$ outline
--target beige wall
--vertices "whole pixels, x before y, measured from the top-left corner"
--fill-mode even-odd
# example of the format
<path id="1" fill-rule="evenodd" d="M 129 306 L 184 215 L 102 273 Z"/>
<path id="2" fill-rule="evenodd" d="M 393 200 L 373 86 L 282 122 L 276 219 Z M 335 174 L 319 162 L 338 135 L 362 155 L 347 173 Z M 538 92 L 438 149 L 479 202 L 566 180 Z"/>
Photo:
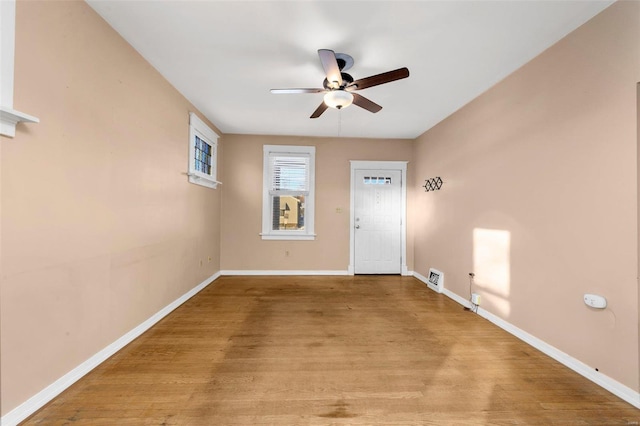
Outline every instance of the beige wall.
<path id="1" fill-rule="evenodd" d="M 430 265 L 445 272 L 445 287 L 467 299 L 469 292 L 468 272 L 474 272 L 484 308 L 638 392 L 638 281 L 636 84 L 640 79 L 640 2 L 618 2 L 465 107 L 418 138 L 415 148 L 415 179 L 441 175 L 446 183 L 440 192 L 417 194 L 414 208 L 422 213 L 415 223 L 415 270 L 425 275 Z M 602 311 L 587 308 L 581 299 L 587 291 L 605 296 L 610 306 Z"/>
<path id="2" fill-rule="evenodd" d="M 299 137 L 232 135 L 224 135 L 225 149 L 223 161 L 225 170 L 223 184 L 221 251 L 221 270 L 267 270 L 346 271 L 349 265 L 349 246 L 350 160 L 386 160 L 407 161 L 411 160 L 413 140 L 319 138 Z M 265 144 L 280 145 L 312 145 L 316 147 L 316 170 L 315 229 L 317 236 L 316 241 L 263 241 L 259 235 L 261 231 L 263 148 Z M 414 242 L 408 238 L 407 260 L 410 269 L 413 264 L 411 248 Z M 408 167 L 409 180 L 412 175 L 412 163 Z M 342 209 L 340 214 L 335 209 Z M 290 256 L 284 254 L 289 250 Z"/>
<path id="3" fill-rule="evenodd" d="M 16 16 L 15 108 L 41 118 L 40 124 L 18 125 L 15 139 L 2 137 L 1 178 L 1 242 L 2 264 L 1 299 L 1 345 L 2 415 L 17 406 L 219 270 L 219 229 L 221 192 L 189 184 L 184 173 L 187 168 L 188 112 L 195 109 L 84 2 L 18 2 Z"/>

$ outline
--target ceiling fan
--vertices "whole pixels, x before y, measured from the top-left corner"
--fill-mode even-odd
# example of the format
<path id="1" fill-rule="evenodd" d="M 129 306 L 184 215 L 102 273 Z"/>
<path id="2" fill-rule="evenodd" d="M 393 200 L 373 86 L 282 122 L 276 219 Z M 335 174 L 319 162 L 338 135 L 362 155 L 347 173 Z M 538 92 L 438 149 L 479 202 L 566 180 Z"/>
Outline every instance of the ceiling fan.
<path id="1" fill-rule="evenodd" d="M 409 77 L 409 71 L 406 67 L 360 79 L 354 81 L 353 77 L 345 72 L 353 66 L 354 61 L 352 57 L 343 53 L 337 53 L 328 49 L 319 49 L 318 53 L 326 76 L 324 80 L 322 89 L 316 88 L 271 89 L 271 93 L 278 94 L 325 93 L 323 101 L 309 118 L 318 118 L 329 107 L 340 109 L 347 107 L 352 103 L 373 113 L 380 111 L 383 107 L 355 92 L 360 90 Z"/>

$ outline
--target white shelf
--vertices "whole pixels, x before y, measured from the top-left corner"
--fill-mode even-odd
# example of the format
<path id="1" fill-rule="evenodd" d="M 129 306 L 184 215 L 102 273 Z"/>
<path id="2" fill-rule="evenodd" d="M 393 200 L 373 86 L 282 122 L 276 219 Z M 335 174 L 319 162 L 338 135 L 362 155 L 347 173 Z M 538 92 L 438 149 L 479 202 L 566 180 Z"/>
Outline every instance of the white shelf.
<path id="1" fill-rule="evenodd" d="M 14 110 L 11 108 L 0 106 L 0 134 L 6 136 L 11 137 L 15 137 L 15 129 L 16 125 L 20 122 L 37 123 L 40 121 L 38 118 L 19 111 Z"/>

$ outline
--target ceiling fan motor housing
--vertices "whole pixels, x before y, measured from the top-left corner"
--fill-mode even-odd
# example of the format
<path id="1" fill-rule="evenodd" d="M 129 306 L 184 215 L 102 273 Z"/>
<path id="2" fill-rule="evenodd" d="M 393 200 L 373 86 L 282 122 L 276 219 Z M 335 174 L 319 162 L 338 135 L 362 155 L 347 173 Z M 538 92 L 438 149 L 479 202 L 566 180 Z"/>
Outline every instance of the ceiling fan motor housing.
<path id="1" fill-rule="evenodd" d="M 323 82 L 323 87 L 328 90 L 334 90 L 343 89 L 354 82 L 354 81 L 353 77 L 349 74 L 342 72 L 341 73 L 341 77 L 343 81 L 342 85 L 338 87 L 333 87 L 333 84 L 332 86 L 326 77 Z"/>

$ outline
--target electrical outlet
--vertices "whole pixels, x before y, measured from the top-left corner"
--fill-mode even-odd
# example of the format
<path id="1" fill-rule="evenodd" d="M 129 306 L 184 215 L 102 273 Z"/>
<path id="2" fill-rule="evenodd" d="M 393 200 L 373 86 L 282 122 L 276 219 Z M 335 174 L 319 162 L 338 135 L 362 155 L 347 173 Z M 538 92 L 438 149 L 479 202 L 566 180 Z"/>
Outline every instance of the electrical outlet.
<path id="1" fill-rule="evenodd" d="M 210 255 L 208 258 L 208 263 L 210 263 L 212 259 Z"/>
<path id="2" fill-rule="evenodd" d="M 481 297 L 478 293 L 472 293 L 471 298 L 471 302 L 476 305 L 480 305 Z"/>

